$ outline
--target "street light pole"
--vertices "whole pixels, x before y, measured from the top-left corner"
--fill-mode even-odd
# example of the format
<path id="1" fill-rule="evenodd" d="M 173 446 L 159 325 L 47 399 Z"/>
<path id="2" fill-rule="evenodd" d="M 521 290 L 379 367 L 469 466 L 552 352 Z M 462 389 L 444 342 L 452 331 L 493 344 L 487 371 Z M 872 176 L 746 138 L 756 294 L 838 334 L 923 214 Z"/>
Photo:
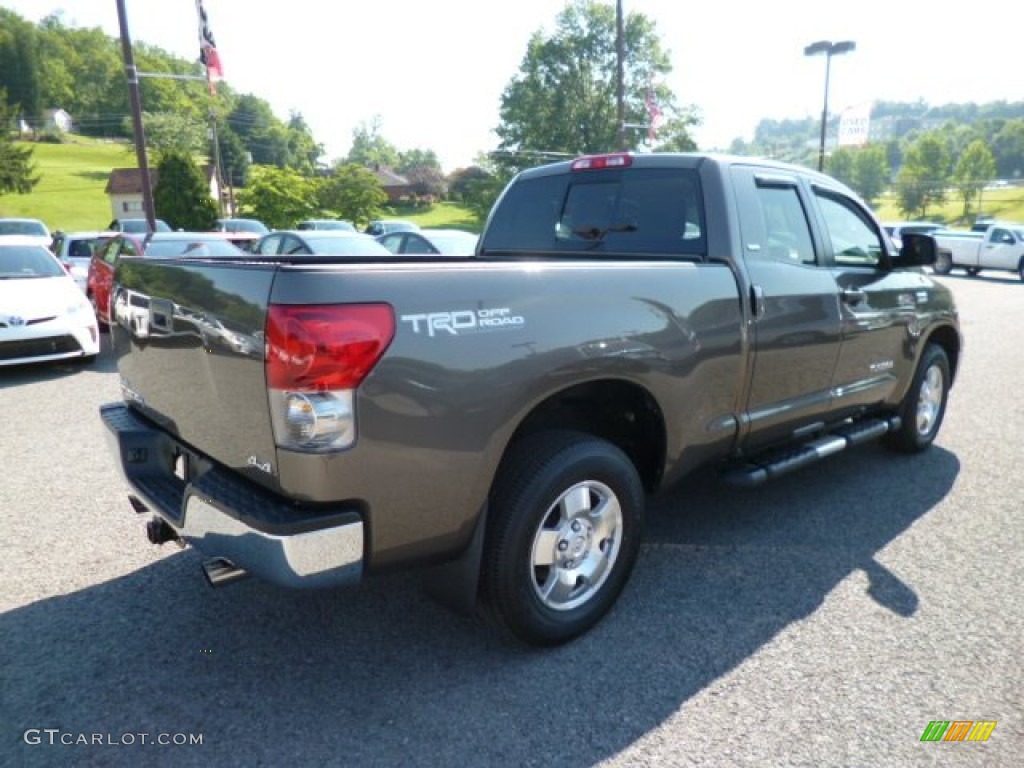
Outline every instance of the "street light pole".
<path id="1" fill-rule="evenodd" d="M 824 169 L 826 129 L 827 123 L 830 73 L 830 64 L 832 56 L 844 54 L 855 50 L 856 45 L 854 41 L 846 41 L 834 42 L 823 40 L 811 44 L 805 47 L 804 53 L 807 57 L 825 53 L 826 59 L 826 69 L 824 99 L 821 122 L 818 169 L 821 173 Z"/>

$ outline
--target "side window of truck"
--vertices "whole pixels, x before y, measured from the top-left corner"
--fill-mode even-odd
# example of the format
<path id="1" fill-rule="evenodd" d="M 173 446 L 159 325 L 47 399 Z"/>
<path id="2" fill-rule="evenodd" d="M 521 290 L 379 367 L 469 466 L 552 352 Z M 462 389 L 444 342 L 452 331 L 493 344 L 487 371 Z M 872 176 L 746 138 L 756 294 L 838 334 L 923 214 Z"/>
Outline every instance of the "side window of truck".
<path id="1" fill-rule="evenodd" d="M 855 204 L 839 195 L 816 188 L 815 193 L 828 237 L 831 242 L 833 257 L 836 265 L 876 267 L 881 261 L 885 252 L 880 236 L 870 218 Z"/>
<path id="2" fill-rule="evenodd" d="M 734 168 L 739 204 L 740 220 L 746 258 L 777 261 L 800 265 L 813 265 L 817 263 L 816 253 L 807 214 L 799 193 L 796 178 L 789 177 L 761 176 L 751 168 Z"/>

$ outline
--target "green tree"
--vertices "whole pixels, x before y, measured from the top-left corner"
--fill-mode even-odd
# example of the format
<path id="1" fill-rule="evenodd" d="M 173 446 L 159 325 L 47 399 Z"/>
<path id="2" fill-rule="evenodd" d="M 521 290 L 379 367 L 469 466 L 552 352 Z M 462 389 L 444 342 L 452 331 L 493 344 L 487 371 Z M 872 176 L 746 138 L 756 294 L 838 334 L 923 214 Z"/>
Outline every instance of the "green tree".
<path id="1" fill-rule="evenodd" d="M 243 189 L 238 190 L 237 197 L 243 215 L 258 218 L 271 228 L 284 229 L 294 226 L 298 221 L 313 217 L 319 210 L 318 200 L 319 186 L 316 180 L 305 177 L 293 170 L 264 165 L 255 165 L 250 168 L 249 184 Z"/>
<path id="2" fill-rule="evenodd" d="M 164 153 L 157 167 L 158 179 L 153 195 L 157 217 L 163 219 L 174 228 L 192 231 L 205 231 L 213 229 L 217 219 L 219 207 L 210 195 L 210 188 L 202 172 L 188 153 L 172 150 Z"/>
<path id="3" fill-rule="evenodd" d="M 240 139 L 225 121 L 219 120 L 217 126 L 217 135 L 222 167 L 228 183 L 233 186 L 237 187 L 246 186 L 250 165 L 249 155 L 244 145 Z"/>
<path id="4" fill-rule="evenodd" d="M 996 165 L 993 156 L 985 142 L 981 140 L 976 140 L 969 145 L 961 156 L 953 172 L 953 182 L 964 202 L 963 217 L 968 218 L 971 212 L 971 202 L 979 197 L 986 184 L 995 177 Z"/>
<path id="5" fill-rule="evenodd" d="M 320 189 L 319 200 L 321 207 L 325 210 L 333 212 L 336 216 L 349 220 L 361 228 L 380 215 L 387 197 L 377 177 L 368 169 L 358 164 L 351 163 L 336 169 L 331 177 L 325 180 Z"/>
<path id="6" fill-rule="evenodd" d="M 433 150 L 414 149 L 408 151 L 400 152 L 398 164 L 394 168 L 395 172 L 405 175 L 417 169 L 424 168 L 430 168 L 441 172 L 441 166 L 436 154 Z"/>
<path id="7" fill-rule="evenodd" d="M 362 122 L 353 130 L 353 142 L 347 157 L 343 164 L 358 164 L 370 169 L 397 169 L 400 163 L 401 156 L 395 146 L 382 137 L 380 130 L 381 125 L 380 116 L 375 116 L 370 123 Z"/>
<path id="8" fill-rule="evenodd" d="M 852 188 L 855 182 L 855 150 L 848 147 L 840 147 L 827 156 L 825 168 L 826 172 L 834 178 Z"/>
<path id="9" fill-rule="evenodd" d="M 289 166 L 306 175 L 312 175 L 316 172 L 320 158 L 324 153 L 323 146 L 315 141 L 311 130 L 300 113 L 293 111 L 287 125 L 287 137 L 289 152 Z"/>
<path id="10" fill-rule="evenodd" d="M 857 151 L 854 158 L 853 187 L 858 194 L 870 205 L 875 205 L 886 189 L 888 185 L 890 170 L 887 160 L 886 149 L 882 144 L 870 144 Z"/>
<path id="11" fill-rule="evenodd" d="M 998 178 L 1018 178 L 1024 176 L 1024 118 L 1007 121 L 993 136 L 991 142 L 991 148 L 996 164 Z"/>
<path id="12" fill-rule="evenodd" d="M 159 156 L 172 152 L 182 153 L 190 155 L 205 154 L 208 146 L 206 126 L 196 119 L 180 113 L 153 113 L 145 112 L 143 116 L 146 145 Z M 124 118 L 127 133 L 132 134 L 131 118 Z"/>
<path id="13" fill-rule="evenodd" d="M 34 175 L 35 168 L 32 159 L 32 147 L 18 145 L 11 138 L 7 127 L 12 119 L 11 111 L 7 108 L 4 90 L 0 87 L 0 196 L 10 193 L 28 194 L 39 181 L 39 177 Z"/>
<path id="14" fill-rule="evenodd" d="M 515 165 L 517 156 L 529 163 L 534 161 L 530 152 L 554 152 L 572 155 L 612 151 L 618 148 L 618 130 L 616 88 L 616 16 L 614 7 L 589 0 L 575 0 L 557 17 L 555 32 L 548 38 L 538 31 L 531 37 L 520 70 L 504 90 L 500 103 L 499 148 Z M 647 125 L 650 117 L 645 101 L 654 81 L 672 71 L 668 54 L 663 50 L 652 21 L 639 13 L 629 13 L 624 22 L 624 71 L 625 123 Z M 673 94 L 666 85 L 655 85 L 652 96 L 671 131 L 663 134 L 663 142 L 677 146 L 686 135 L 686 128 L 697 123 L 696 112 L 677 108 Z M 637 148 L 647 139 L 647 130 L 629 130 L 624 134 L 628 147 Z"/>
<path id="15" fill-rule="evenodd" d="M 35 27 L 11 11 L 0 8 L 0 89 L 6 90 L 6 105 L 17 106 L 20 112 L 19 116 L 37 118 L 41 112 L 39 74 L 37 60 L 38 47 Z"/>
<path id="16" fill-rule="evenodd" d="M 928 205 L 944 203 L 950 175 L 950 156 L 942 132 L 930 132 L 923 135 L 910 145 L 904 156 L 904 162 L 897 178 L 897 206 L 907 215 L 916 214 L 922 218 L 926 217 Z"/>

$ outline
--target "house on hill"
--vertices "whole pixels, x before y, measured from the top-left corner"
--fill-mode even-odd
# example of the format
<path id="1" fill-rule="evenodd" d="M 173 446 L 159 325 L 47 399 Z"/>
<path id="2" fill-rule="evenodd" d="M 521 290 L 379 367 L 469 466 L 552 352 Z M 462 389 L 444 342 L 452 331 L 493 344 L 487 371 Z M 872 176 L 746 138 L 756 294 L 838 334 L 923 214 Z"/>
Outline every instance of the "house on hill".
<path id="1" fill-rule="evenodd" d="M 409 180 L 402 176 L 386 169 L 374 168 L 373 172 L 379 181 L 390 202 L 396 202 L 411 195 L 411 186 Z"/>
<path id="2" fill-rule="evenodd" d="M 141 173 L 138 168 L 115 168 L 110 173 L 105 190 L 110 202 L 112 218 L 139 218 L 145 216 L 143 203 Z M 201 169 L 209 185 L 211 200 L 221 201 L 222 191 L 213 165 L 205 165 Z M 159 179 L 158 170 L 150 169 L 151 185 L 155 188 Z"/>

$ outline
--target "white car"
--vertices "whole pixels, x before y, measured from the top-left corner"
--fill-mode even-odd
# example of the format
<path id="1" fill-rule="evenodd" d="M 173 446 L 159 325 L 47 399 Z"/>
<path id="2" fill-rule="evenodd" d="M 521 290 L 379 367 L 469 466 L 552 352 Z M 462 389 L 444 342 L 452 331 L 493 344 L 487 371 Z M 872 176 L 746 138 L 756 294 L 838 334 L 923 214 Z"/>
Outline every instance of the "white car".
<path id="1" fill-rule="evenodd" d="M 99 332 L 92 306 L 55 256 L 46 248 L 29 237 L 13 236 L 0 237 L 0 366 L 75 358 L 85 362 L 94 361 L 100 350 Z"/>
<path id="2" fill-rule="evenodd" d="M 0 218 L 0 241 L 12 237 L 28 237 L 34 242 L 47 247 L 51 244 L 51 234 L 45 223 L 38 219 L 24 218 Z"/>
<path id="3" fill-rule="evenodd" d="M 69 272 L 81 290 L 86 294 L 88 273 L 92 256 L 98 245 L 118 233 L 111 231 L 82 231 L 70 232 L 56 231 L 49 248 Z"/>

